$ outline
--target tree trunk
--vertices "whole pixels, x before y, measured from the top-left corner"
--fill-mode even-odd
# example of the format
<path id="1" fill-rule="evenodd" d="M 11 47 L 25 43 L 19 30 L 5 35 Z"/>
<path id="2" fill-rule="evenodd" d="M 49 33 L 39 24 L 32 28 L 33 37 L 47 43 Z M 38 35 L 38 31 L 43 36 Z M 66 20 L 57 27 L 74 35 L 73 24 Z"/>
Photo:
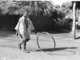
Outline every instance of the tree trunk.
<path id="1" fill-rule="evenodd" d="M 71 31 L 73 35 L 74 40 L 76 37 L 76 16 L 75 11 L 76 3 L 74 1 L 73 8 L 73 20 L 72 31 Z"/>

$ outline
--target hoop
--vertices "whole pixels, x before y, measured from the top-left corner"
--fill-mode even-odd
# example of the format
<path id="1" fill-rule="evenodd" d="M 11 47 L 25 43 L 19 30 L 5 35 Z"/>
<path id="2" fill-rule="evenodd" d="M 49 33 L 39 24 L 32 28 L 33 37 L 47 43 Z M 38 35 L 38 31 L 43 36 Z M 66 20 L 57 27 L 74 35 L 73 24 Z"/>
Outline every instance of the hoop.
<path id="1" fill-rule="evenodd" d="M 38 33 L 37 36 L 37 43 L 38 47 L 41 51 L 45 52 L 47 52 L 43 50 L 40 45 L 39 39 L 40 35 L 43 35 L 44 34 L 50 37 L 51 37 L 52 41 L 53 41 L 53 45 L 54 45 L 52 49 L 51 50 L 51 51 L 55 51 L 54 50 L 56 46 L 56 44 L 55 40 L 51 34 L 47 32 L 40 32 L 42 33 Z"/>

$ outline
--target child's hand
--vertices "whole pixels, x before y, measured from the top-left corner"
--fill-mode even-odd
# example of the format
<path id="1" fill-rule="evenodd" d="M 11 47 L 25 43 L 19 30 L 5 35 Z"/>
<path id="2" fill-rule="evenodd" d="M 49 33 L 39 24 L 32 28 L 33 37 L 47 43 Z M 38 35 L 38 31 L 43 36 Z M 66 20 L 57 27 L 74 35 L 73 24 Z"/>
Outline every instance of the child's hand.
<path id="1" fill-rule="evenodd" d="M 18 35 L 18 33 L 16 32 L 17 37 Z"/>
<path id="2" fill-rule="evenodd" d="M 18 37 L 18 32 L 16 30 L 16 34 Z"/>

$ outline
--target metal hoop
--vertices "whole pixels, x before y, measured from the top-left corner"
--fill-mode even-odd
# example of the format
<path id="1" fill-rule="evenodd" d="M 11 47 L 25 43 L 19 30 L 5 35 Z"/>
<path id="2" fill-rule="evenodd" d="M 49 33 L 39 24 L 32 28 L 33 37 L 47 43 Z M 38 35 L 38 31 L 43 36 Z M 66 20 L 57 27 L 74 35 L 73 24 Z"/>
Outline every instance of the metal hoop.
<path id="1" fill-rule="evenodd" d="M 41 51 L 46 52 L 44 51 L 43 50 L 40 46 L 39 41 L 39 36 L 43 34 L 46 34 L 52 38 L 54 46 L 52 50 L 53 52 L 56 46 L 56 44 L 55 40 L 51 34 L 47 32 L 40 32 L 42 33 L 38 33 L 37 36 L 37 43 L 38 47 Z"/>

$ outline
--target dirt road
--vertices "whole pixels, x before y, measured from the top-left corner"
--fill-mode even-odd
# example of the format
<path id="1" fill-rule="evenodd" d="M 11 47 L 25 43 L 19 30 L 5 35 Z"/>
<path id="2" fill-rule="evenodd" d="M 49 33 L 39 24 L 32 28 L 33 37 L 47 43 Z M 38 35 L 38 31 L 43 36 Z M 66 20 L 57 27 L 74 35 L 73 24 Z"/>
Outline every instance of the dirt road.
<path id="1" fill-rule="evenodd" d="M 30 51 L 30 53 L 26 53 L 22 51 L 24 50 L 19 50 L 18 47 L 18 43 L 21 41 L 19 37 L 16 36 L 14 32 L 4 32 L 0 31 L 0 60 L 80 60 L 80 39 L 78 39 L 74 40 L 71 34 L 67 33 L 53 34 L 51 35 L 55 38 L 56 44 L 56 50 L 50 53 L 51 52 L 47 52 L 45 53 L 41 51 L 40 52 L 36 42 L 36 35 L 34 34 L 31 35 L 31 39 L 27 44 L 27 51 Z M 42 46 L 47 47 L 45 46 L 49 43 L 47 41 L 45 44 L 44 42 Z M 47 37 L 44 38 L 44 35 L 43 37 L 44 39 L 47 38 Z M 76 35 L 79 36 L 79 34 Z"/>

